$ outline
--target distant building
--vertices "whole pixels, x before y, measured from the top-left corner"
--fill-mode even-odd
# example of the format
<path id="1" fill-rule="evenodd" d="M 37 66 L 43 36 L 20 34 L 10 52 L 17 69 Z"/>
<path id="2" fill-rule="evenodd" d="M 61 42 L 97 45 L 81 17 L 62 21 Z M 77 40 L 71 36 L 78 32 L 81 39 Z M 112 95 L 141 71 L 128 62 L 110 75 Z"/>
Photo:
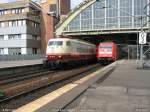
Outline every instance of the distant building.
<path id="1" fill-rule="evenodd" d="M 70 9 L 70 0 L 40 0 L 39 3 L 42 9 L 42 21 L 43 23 L 41 25 L 42 30 L 41 31 L 41 36 L 45 38 L 42 38 L 42 50 L 44 53 L 45 55 L 46 49 L 46 48 L 48 41 L 50 38 L 54 38 L 55 34 L 54 35 L 55 30 L 55 26 L 59 21 L 60 17 L 64 16 L 62 15 L 67 15 L 69 13 Z"/>
<path id="2" fill-rule="evenodd" d="M 70 9 L 70 0 L 40 0 L 40 4 L 43 9 L 49 13 L 54 14 L 56 14 L 56 16 L 67 15 L 69 13 Z"/>
<path id="3" fill-rule="evenodd" d="M 0 55 L 13 55 L 32 54 L 40 54 L 41 52 L 41 28 L 40 30 L 41 18 L 40 13 L 41 13 L 39 9 L 40 7 L 39 5 L 29 0 L 21 0 L 23 1 L 19 1 L 8 3 L 0 4 Z"/>
<path id="4" fill-rule="evenodd" d="M 41 0 L 37 0 L 37 3 L 33 2 L 30 0 L 17 0 L 16 2 L 6 3 L 0 4 L 0 55 L 16 55 L 41 54 L 45 54 L 46 50 L 47 43 L 50 38 L 54 38 L 55 27 L 56 23 L 58 23 L 59 19 L 59 15 L 66 15 L 70 10 L 70 0 Z"/>

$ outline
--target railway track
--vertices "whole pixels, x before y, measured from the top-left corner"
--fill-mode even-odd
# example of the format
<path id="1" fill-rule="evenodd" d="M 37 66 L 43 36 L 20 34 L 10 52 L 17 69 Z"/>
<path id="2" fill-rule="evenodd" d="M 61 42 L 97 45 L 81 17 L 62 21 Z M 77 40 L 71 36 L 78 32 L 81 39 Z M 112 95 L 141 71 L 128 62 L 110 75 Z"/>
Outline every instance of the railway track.
<path id="1" fill-rule="evenodd" d="M 52 71 L 48 69 L 41 69 L 43 70 L 39 70 L 32 72 L 24 73 L 21 75 L 14 75 L 8 78 L 0 79 L 0 87 L 6 84 L 13 83 L 14 82 L 26 80 L 31 78 L 38 77 L 51 73 L 54 73 L 56 71 Z"/>
<path id="2" fill-rule="evenodd" d="M 96 65 L 89 66 L 85 67 L 83 67 L 76 69 L 63 71 L 62 73 L 62 70 L 60 74 L 60 72 L 52 75 L 53 77 L 53 81 L 49 83 L 45 83 L 45 84 L 38 87 L 33 88 L 19 93 L 20 94 L 16 94 L 4 99 L 1 99 L 0 101 L 0 105 L 2 105 L 1 108 L 18 108 L 18 107 L 27 103 L 29 103 L 25 101 L 29 101 L 29 99 L 31 100 L 30 101 L 34 100 L 34 98 L 32 99 L 33 98 L 25 99 L 23 100 L 22 98 L 25 98 L 25 96 L 30 97 L 35 95 L 32 94 L 36 94 L 35 97 L 36 95 L 35 100 L 37 97 L 41 97 L 39 96 L 44 95 L 43 92 L 47 91 L 47 88 L 49 88 L 48 91 L 48 93 L 53 91 L 53 90 L 58 88 L 63 85 L 68 83 L 72 80 L 76 80 L 81 77 L 83 77 L 89 73 L 94 72 L 96 69 L 101 68 L 100 66 L 96 64 Z M 20 102 L 24 101 L 26 102 L 20 103 L 18 105 L 15 103 L 14 105 L 14 101 Z M 45 79 L 47 78 L 45 77 L 44 77 Z M 21 99 L 19 100 L 20 97 Z M 46 92 L 45 94 L 47 94 Z"/>
<path id="3" fill-rule="evenodd" d="M 25 75 L 28 75 L 38 73 L 44 71 L 48 71 L 49 69 L 44 68 L 41 66 L 37 66 L 39 67 L 35 66 L 35 69 L 33 65 L 33 69 L 29 68 L 30 69 L 26 68 L 24 69 L 28 69 L 26 70 L 23 69 L 25 68 L 21 68 L 17 70 L 17 68 L 13 67 L 15 68 L 10 68 L 11 70 L 14 69 L 14 71 L 10 73 L 4 73 L 2 72 L 8 71 L 10 70 L 8 69 L 4 70 L 6 69 L 0 71 L 1 72 L 3 73 L 0 74 L 0 81 L 6 80 L 14 78 L 21 77 Z"/>

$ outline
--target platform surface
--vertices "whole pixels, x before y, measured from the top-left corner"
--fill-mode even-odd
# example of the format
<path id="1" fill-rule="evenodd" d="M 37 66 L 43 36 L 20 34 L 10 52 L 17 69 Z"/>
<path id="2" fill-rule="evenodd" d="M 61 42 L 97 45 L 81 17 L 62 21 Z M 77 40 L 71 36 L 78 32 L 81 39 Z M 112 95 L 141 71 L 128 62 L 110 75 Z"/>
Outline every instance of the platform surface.
<path id="1" fill-rule="evenodd" d="M 150 112 L 150 70 L 137 69 L 138 66 L 136 61 L 134 60 L 126 60 L 122 63 L 118 63 L 115 70 L 103 81 L 100 80 L 93 84 L 89 89 L 73 102 L 65 108 L 64 112 L 71 112 L 69 111 L 78 112 Z"/>
<path id="2" fill-rule="evenodd" d="M 13 61 L 0 61 L 0 69 L 3 68 L 15 67 L 24 66 L 33 65 L 42 64 L 43 62 L 43 60 L 42 59 L 38 59 L 36 60 L 27 60 Z"/>

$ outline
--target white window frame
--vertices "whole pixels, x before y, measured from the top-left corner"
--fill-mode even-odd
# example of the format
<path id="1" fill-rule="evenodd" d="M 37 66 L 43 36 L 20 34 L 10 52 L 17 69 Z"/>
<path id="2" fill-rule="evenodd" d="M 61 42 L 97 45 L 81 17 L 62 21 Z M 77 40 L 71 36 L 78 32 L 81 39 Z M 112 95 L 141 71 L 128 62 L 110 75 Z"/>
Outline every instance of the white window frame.
<path id="1" fill-rule="evenodd" d="M 4 15 L 4 10 L 1 10 L 0 13 L 0 15 Z"/>
<path id="2" fill-rule="evenodd" d="M 8 14 L 8 10 L 6 10 L 5 9 L 4 14 Z"/>
<path id="3" fill-rule="evenodd" d="M 12 40 L 15 39 L 13 40 L 17 39 L 21 39 L 22 35 L 20 34 L 10 34 L 12 35 L 8 35 L 8 39 L 11 40 Z"/>
<path id="4" fill-rule="evenodd" d="M 25 12 L 25 9 L 23 7 L 22 12 Z"/>
<path id="5" fill-rule="evenodd" d="M 17 26 L 17 21 L 12 21 L 12 26 Z"/>
<path id="6" fill-rule="evenodd" d="M 8 25 L 9 23 L 9 27 L 12 27 L 12 21 L 9 21 Z"/>
<path id="7" fill-rule="evenodd" d="M 18 26 L 22 26 L 22 20 L 18 20 Z"/>
<path id="8" fill-rule="evenodd" d="M 4 53 L 4 48 L 0 48 L 0 55 L 3 55 Z"/>
<path id="9" fill-rule="evenodd" d="M 26 25 L 26 20 L 22 20 L 22 25 Z"/>
<path id="10" fill-rule="evenodd" d="M 0 40 L 4 40 L 4 35 L 0 35 Z"/>
<path id="11" fill-rule="evenodd" d="M 15 9 L 12 9 L 11 12 L 13 14 L 15 14 Z"/>
<path id="12" fill-rule="evenodd" d="M 5 22 L 0 22 L 0 27 L 5 27 Z"/>

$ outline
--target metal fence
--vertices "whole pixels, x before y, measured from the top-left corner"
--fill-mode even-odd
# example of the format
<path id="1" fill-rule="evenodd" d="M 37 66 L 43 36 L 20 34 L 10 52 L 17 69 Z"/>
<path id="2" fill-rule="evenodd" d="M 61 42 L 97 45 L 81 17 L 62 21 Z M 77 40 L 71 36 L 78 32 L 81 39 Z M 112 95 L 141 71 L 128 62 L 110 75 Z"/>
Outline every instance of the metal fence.
<path id="1" fill-rule="evenodd" d="M 128 45 L 128 59 L 135 59 L 139 60 L 140 58 L 141 46 L 139 45 Z M 143 59 L 145 60 L 149 60 L 150 58 L 150 46 L 148 45 L 144 45 L 143 48 Z"/>
<path id="2" fill-rule="evenodd" d="M 40 54 L 35 54 L 37 55 L 0 55 L 0 61 L 11 61 L 24 60 L 31 60 L 40 59 L 44 59 L 44 55 Z"/>
<path id="3" fill-rule="evenodd" d="M 144 68 L 150 68 L 150 45 L 143 45 L 143 55 L 142 56 L 143 60 L 139 60 L 141 59 L 141 53 L 140 55 L 141 51 L 141 45 L 118 45 L 120 49 L 119 50 L 120 53 L 123 59 L 130 59 L 128 60 L 133 59 L 138 61 L 136 62 L 140 62 L 138 64 Z"/>

